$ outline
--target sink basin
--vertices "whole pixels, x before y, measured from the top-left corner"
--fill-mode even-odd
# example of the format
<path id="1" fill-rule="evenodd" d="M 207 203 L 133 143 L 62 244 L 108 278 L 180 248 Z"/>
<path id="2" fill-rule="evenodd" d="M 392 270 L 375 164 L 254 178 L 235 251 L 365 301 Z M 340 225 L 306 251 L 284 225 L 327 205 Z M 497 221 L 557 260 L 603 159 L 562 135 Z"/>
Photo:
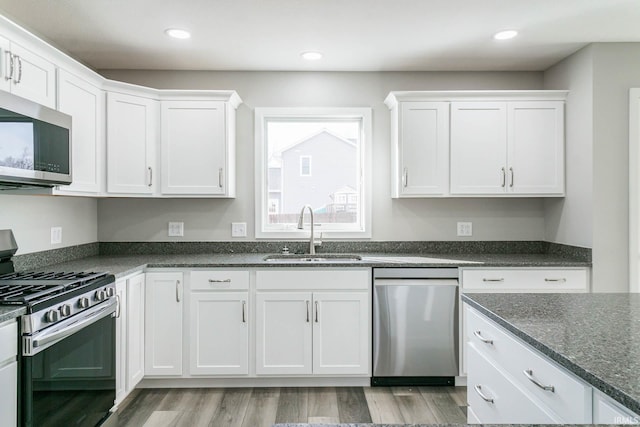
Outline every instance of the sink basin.
<path id="1" fill-rule="evenodd" d="M 308 254 L 272 254 L 264 257 L 263 260 L 269 262 L 300 262 L 304 263 L 323 262 L 345 262 L 362 261 L 362 256 L 355 254 L 316 254 L 312 255 Z"/>

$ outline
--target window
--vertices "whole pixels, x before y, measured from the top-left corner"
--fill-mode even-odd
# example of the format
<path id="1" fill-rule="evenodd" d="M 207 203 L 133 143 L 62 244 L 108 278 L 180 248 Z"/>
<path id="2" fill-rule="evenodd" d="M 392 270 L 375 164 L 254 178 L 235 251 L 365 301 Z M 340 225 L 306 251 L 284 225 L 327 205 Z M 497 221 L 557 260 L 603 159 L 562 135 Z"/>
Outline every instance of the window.
<path id="1" fill-rule="evenodd" d="M 371 161 L 371 110 L 366 108 L 324 108 L 320 109 L 298 108 L 255 108 L 256 164 L 256 238 L 287 238 L 308 237 L 308 225 L 303 231 L 296 228 L 302 206 L 309 205 L 313 208 L 315 228 L 326 237 L 370 237 L 370 188 L 369 169 Z M 309 223 L 309 213 L 305 211 L 305 224 Z"/>
<path id="2" fill-rule="evenodd" d="M 305 155 L 307 156 L 300 156 L 300 176 L 305 177 L 310 177 L 311 175 L 311 156 Z"/>

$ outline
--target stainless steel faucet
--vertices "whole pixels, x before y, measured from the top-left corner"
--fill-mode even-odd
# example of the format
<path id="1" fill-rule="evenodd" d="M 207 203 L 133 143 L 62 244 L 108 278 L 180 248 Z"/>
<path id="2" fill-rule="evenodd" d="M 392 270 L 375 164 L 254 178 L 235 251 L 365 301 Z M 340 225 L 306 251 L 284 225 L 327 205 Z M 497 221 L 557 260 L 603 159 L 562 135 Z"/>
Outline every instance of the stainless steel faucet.
<path id="1" fill-rule="evenodd" d="M 310 220 L 311 228 L 309 248 L 309 255 L 315 255 L 314 234 L 314 221 L 313 210 L 310 205 L 304 205 L 300 213 L 297 229 L 304 230 L 304 213 L 305 209 L 308 209 L 310 213 Z"/>

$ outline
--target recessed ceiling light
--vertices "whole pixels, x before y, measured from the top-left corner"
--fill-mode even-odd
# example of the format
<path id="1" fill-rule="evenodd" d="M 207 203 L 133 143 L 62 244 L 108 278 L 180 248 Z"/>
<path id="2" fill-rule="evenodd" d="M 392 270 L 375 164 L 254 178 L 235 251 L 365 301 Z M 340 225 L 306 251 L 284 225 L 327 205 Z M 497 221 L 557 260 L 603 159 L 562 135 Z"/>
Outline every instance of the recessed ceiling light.
<path id="1" fill-rule="evenodd" d="M 318 60 L 322 59 L 323 55 L 321 52 L 312 51 L 308 51 L 306 52 L 302 52 L 301 55 L 303 59 L 311 61 Z"/>
<path id="2" fill-rule="evenodd" d="M 498 33 L 494 34 L 493 38 L 497 40 L 504 40 L 511 39 L 517 36 L 518 35 L 518 31 L 514 30 L 503 30 L 505 31 L 496 32 Z"/>
<path id="3" fill-rule="evenodd" d="M 173 38 L 180 39 L 188 39 L 192 36 L 191 35 L 187 30 L 174 28 L 170 28 L 165 30 L 165 33 L 169 36 Z"/>

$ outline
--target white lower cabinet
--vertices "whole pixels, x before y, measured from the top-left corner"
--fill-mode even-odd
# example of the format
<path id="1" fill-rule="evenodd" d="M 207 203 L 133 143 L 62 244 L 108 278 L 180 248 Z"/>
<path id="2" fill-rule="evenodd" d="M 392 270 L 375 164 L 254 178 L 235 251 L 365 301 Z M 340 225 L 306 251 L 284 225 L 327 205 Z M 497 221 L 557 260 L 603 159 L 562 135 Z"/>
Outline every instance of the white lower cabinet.
<path id="1" fill-rule="evenodd" d="M 467 398 L 469 406 L 467 423 L 488 423 L 531 424 L 546 423 L 569 424 L 640 424 L 640 416 L 602 393 L 526 344 L 473 308 L 465 305 L 468 336 L 467 349 L 468 361 Z"/>
<path id="2" fill-rule="evenodd" d="M 370 309 L 371 303 L 369 270 L 336 271 L 328 270 L 315 271 L 307 270 L 291 271 L 279 270 L 257 272 L 256 315 L 256 375 L 370 375 L 371 348 Z"/>
<path id="3" fill-rule="evenodd" d="M 2 420 L 1 422 L 3 426 L 17 426 L 18 400 L 17 394 L 18 384 L 17 347 L 18 342 L 17 331 L 17 324 L 16 320 L 11 320 L 0 324 L 0 414 L 2 414 Z"/>
<path id="4" fill-rule="evenodd" d="M 183 272 L 152 272 L 146 274 L 145 299 L 145 332 L 144 371 L 147 376 L 182 376 L 183 330 Z"/>
<path id="5" fill-rule="evenodd" d="M 184 347 L 189 350 L 189 374 L 196 376 L 244 376 L 249 374 L 249 361 L 250 299 L 249 295 L 250 275 L 249 271 L 229 270 L 197 270 L 190 273 L 189 309 L 185 319 L 188 323 L 188 337 Z"/>
<path id="6" fill-rule="evenodd" d="M 597 390 L 594 390 L 593 399 L 593 424 L 607 424 L 611 425 L 632 424 L 640 424 L 640 415 L 637 414 L 630 411 Z"/>
<path id="7" fill-rule="evenodd" d="M 126 396 L 134 389 L 144 376 L 144 290 L 145 276 L 143 272 L 132 276 L 119 279 L 116 283 L 116 292 L 118 303 L 116 314 L 116 404 L 121 403 Z"/>

